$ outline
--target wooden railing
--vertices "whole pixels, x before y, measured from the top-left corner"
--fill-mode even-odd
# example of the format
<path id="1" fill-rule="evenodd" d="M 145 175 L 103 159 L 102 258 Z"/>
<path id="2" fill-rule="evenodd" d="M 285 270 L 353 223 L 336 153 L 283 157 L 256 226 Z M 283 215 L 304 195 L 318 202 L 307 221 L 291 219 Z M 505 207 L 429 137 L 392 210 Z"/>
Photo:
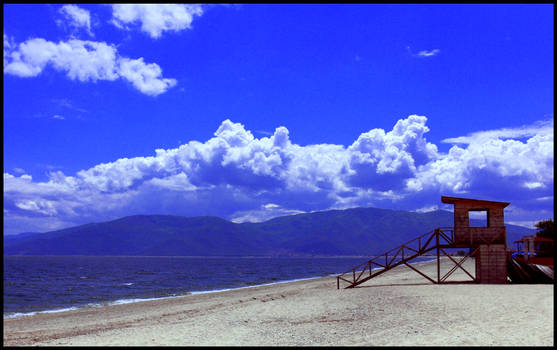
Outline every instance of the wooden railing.
<path id="1" fill-rule="evenodd" d="M 444 228 L 437 228 L 384 253 L 373 258 L 337 276 L 337 289 L 341 288 L 341 280 L 344 284 L 343 288 L 352 288 L 395 267 L 404 264 L 424 277 L 433 283 L 443 283 L 457 268 L 461 268 L 474 280 L 476 278 L 462 267 L 462 263 L 470 256 L 474 254 L 475 250 L 472 251 L 459 262 L 455 261 L 443 248 L 455 248 L 454 239 L 454 230 L 448 226 Z M 432 250 L 436 250 L 437 266 L 437 281 L 426 275 L 407 262 L 424 255 Z M 441 252 L 456 264 L 447 274 L 441 277 L 440 272 L 440 256 Z"/>

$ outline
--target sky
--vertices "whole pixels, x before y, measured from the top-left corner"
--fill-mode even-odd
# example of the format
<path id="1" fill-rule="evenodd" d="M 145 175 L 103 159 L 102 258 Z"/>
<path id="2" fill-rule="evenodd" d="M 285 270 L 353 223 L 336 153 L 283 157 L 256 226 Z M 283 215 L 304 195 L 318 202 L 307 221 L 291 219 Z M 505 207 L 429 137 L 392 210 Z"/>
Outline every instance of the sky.
<path id="1" fill-rule="evenodd" d="M 257 222 L 284 215 L 333 209 L 372 207 L 423 212 L 453 207 L 442 203 L 441 195 L 510 202 L 505 211 L 506 222 L 531 227 L 537 221 L 553 218 L 554 206 L 554 101 L 553 4 L 488 4 L 447 5 L 399 4 L 303 5 L 299 4 L 203 5 L 4 4 L 3 108 L 4 234 L 48 231 L 139 214 L 160 214 L 190 216 L 211 215 L 238 222 Z"/>

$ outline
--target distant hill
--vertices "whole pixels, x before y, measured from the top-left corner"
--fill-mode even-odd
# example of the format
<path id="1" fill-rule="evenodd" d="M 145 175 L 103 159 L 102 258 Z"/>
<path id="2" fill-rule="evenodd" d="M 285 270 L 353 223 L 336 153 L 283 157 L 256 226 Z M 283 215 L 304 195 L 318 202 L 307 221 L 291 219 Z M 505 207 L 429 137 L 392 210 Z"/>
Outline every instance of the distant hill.
<path id="1" fill-rule="evenodd" d="M 377 255 L 393 248 L 437 227 L 453 226 L 453 213 L 441 210 L 424 213 L 373 208 L 354 208 L 343 210 L 332 210 L 279 217 L 260 223 L 235 223 L 216 217 L 207 216 L 195 217 L 185 217 L 165 215 L 140 215 L 130 216 L 107 222 L 93 223 L 45 233 L 28 233 L 4 237 L 4 255 L 124 255 L 163 256 L 179 255 L 206 256 L 233 256 L 254 255 L 261 256 L 284 255 Z M 508 245 L 524 235 L 535 233 L 532 229 L 507 224 L 507 237 Z"/>

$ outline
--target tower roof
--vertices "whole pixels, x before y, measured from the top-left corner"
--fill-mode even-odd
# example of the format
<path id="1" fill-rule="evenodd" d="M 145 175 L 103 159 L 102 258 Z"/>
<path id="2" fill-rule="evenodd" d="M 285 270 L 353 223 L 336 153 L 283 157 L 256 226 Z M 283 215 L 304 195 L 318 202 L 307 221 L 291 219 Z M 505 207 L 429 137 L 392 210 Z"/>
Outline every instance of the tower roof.
<path id="1" fill-rule="evenodd" d="M 460 198 L 456 197 L 442 196 L 441 199 L 442 202 L 448 204 L 455 204 L 472 205 L 479 206 L 484 205 L 492 207 L 494 206 L 504 208 L 510 204 L 509 202 L 503 202 L 483 200 L 467 198 Z"/>

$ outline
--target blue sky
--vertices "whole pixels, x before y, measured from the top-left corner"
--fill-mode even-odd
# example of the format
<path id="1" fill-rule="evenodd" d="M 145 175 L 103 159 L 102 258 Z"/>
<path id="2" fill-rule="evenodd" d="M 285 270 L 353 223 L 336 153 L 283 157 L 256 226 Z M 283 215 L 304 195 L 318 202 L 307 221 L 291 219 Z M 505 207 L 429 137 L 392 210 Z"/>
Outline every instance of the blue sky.
<path id="1" fill-rule="evenodd" d="M 362 206 L 424 211 L 451 208 L 440 203 L 441 195 L 508 201 L 507 221 L 531 227 L 533 222 L 553 217 L 553 94 L 553 5 L 224 5 L 34 5 L 4 4 L 4 232 L 45 231 L 136 214 L 215 215 L 238 222 L 264 220 L 278 215 Z"/>

